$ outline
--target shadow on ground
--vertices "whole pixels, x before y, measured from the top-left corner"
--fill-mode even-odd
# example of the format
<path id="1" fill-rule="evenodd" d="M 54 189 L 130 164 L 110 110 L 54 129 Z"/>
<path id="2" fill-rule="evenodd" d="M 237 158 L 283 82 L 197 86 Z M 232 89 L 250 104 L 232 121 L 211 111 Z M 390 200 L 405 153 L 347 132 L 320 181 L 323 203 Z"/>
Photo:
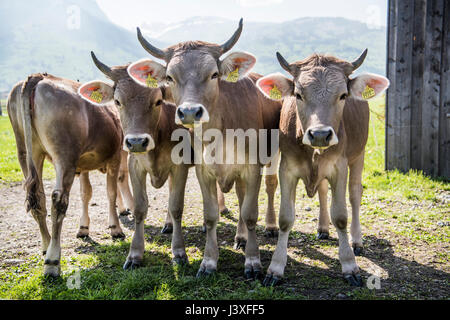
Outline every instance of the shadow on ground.
<path id="1" fill-rule="evenodd" d="M 364 238 L 364 249 L 363 258 L 358 258 L 358 263 L 361 267 L 360 259 L 365 259 L 385 272 L 380 278 L 380 289 L 352 288 L 342 279 L 337 253 L 338 240 L 334 238 L 327 240 L 316 240 L 314 234 L 298 232 L 291 232 L 287 265 L 284 280 L 275 288 L 263 288 L 259 281 L 249 281 L 244 278 L 244 253 L 240 250 L 233 250 L 233 240 L 236 229 L 236 225 L 222 221 L 218 225 L 218 240 L 220 249 L 217 275 L 204 279 L 197 279 L 195 275 L 200 265 L 205 243 L 205 235 L 201 230 L 201 226 L 196 226 L 183 228 L 190 262 L 187 266 L 173 266 L 171 260 L 171 235 L 160 234 L 161 226 L 145 225 L 146 243 L 157 249 L 146 250 L 142 268 L 131 271 L 123 271 L 122 266 L 129 251 L 129 241 L 117 241 L 110 245 L 103 245 L 88 238 L 76 251 L 96 258 L 98 262 L 91 268 L 80 270 L 81 290 L 60 290 L 64 283 L 63 279 L 43 280 L 42 284 L 43 296 L 48 298 L 95 299 L 299 299 L 307 298 L 312 299 L 375 299 L 379 298 L 420 299 L 449 299 L 448 273 L 411 261 L 396 256 L 393 247 L 389 241 L 371 236 Z M 264 228 L 258 227 L 257 231 L 261 257 L 264 270 L 269 266 L 276 240 L 264 237 Z M 133 217 L 121 217 L 123 225 L 130 229 L 134 228 Z M 361 273 L 365 281 L 373 275 L 372 271 L 362 267 Z"/>

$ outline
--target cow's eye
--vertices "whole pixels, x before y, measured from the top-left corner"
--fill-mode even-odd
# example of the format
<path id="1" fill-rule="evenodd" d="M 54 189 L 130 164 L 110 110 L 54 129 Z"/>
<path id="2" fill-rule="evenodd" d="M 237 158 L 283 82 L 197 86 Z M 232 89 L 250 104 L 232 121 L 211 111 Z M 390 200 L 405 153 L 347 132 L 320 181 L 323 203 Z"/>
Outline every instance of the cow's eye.
<path id="1" fill-rule="evenodd" d="M 171 76 L 167 76 L 166 79 L 168 82 L 174 82 L 173 78 Z"/>
<path id="2" fill-rule="evenodd" d="M 119 107 L 122 105 L 120 104 L 119 100 L 115 99 L 117 100 L 114 100 L 115 104 Z"/>
<path id="3" fill-rule="evenodd" d="M 303 101 L 303 99 L 300 93 L 297 93 L 296 96 L 297 100 Z"/>
<path id="4" fill-rule="evenodd" d="M 158 106 L 162 105 L 162 100 L 160 99 L 156 101 L 158 102 L 155 103 L 155 106 Z"/>
<path id="5" fill-rule="evenodd" d="M 340 96 L 340 100 L 344 100 L 349 96 L 345 93 Z"/>
<path id="6" fill-rule="evenodd" d="M 219 75 L 218 72 L 215 72 L 211 77 L 211 79 L 215 79 L 218 78 Z"/>

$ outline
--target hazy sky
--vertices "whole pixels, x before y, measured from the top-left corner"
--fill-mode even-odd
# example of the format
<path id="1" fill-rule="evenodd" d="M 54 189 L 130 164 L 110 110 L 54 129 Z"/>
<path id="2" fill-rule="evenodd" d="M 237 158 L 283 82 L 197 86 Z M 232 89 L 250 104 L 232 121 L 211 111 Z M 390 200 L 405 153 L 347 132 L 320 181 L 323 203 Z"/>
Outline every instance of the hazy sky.
<path id="1" fill-rule="evenodd" d="M 117 24 L 129 29 L 133 29 L 144 22 L 177 22 L 193 16 L 217 16 L 236 20 L 243 16 L 244 21 L 260 21 L 281 22 L 302 17 L 316 17 L 320 16 L 331 17 L 342 17 L 366 22 L 376 25 L 386 25 L 387 7 L 387 0 L 225 0 L 127 0 L 124 6 L 124 1 L 96 0 L 100 6 L 111 20 Z"/>

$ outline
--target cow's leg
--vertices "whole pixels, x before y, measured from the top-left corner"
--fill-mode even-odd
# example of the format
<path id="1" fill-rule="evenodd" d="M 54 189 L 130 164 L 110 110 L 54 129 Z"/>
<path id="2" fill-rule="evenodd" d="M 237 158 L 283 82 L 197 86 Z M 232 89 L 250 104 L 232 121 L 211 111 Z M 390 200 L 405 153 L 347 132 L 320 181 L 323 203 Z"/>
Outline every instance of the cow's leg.
<path id="1" fill-rule="evenodd" d="M 267 175 L 266 173 L 265 180 L 266 191 L 268 198 L 268 204 L 265 218 L 266 232 L 266 236 L 271 237 L 277 237 L 278 233 L 278 227 L 276 223 L 276 215 L 274 207 L 274 198 L 277 186 L 278 186 L 278 180 L 277 175 Z"/>
<path id="2" fill-rule="evenodd" d="M 319 216 L 317 234 L 317 239 L 329 239 L 329 227 L 330 221 L 328 209 L 327 195 L 328 193 L 328 181 L 325 179 L 320 182 L 318 190 L 319 202 L 320 203 Z"/>
<path id="3" fill-rule="evenodd" d="M 206 276 L 216 272 L 219 253 L 217 242 L 217 235 L 216 230 L 219 217 L 216 181 L 210 174 L 204 172 L 204 168 L 200 165 L 196 165 L 196 172 L 200 187 L 202 192 L 203 200 L 204 221 L 206 226 L 206 242 L 204 256 L 196 277 Z"/>
<path id="4" fill-rule="evenodd" d="M 173 223 L 172 244 L 173 262 L 179 264 L 188 264 L 188 258 L 186 254 L 184 240 L 182 232 L 182 226 L 181 226 L 184 203 L 185 186 L 186 184 L 188 173 L 188 168 L 185 166 L 179 166 L 174 169 L 172 181 L 173 183 L 169 196 L 169 212 Z"/>
<path id="5" fill-rule="evenodd" d="M 360 208 L 363 189 L 361 183 L 363 167 L 364 167 L 364 152 L 360 157 L 353 162 L 349 167 L 349 195 L 350 201 L 352 208 L 352 220 L 350 230 L 351 237 L 354 254 L 357 256 L 361 255 L 363 249 L 361 229 L 359 217 Z"/>
<path id="6" fill-rule="evenodd" d="M 245 194 L 245 184 L 241 179 L 237 179 L 235 183 L 236 193 L 238 198 L 239 208 L 239 219 L 238 221 L 234 247 L 236 250 L 241 249 L 245 251 L 246 246 L 248 237 L 248 230 L 243 220 L 242 215 L 242 205 Z"/>
<path id="7" fill-rule="evenodd" d="M 88 213 L 89 203 L 92 197 L 92 187 L 89 178 L 89 172 L 86 171 L 81 173 L 79 178 L 80 182 L 80 191 L 82 203 L 82 214 L 80 219 L 80 223 L 79 230 L 77 234 L 77 238 L 87 237 L 89 234 L 90 219 Z"/>
<path id="8" fill-rule="evenodd" d="M 36 167 L 38 178 L 39 179 L 37 195 L 38 199 L 38 209 L 31 209 L 31 214 L 39 226 L 41 235 L 41 246 L 43 254 L 45 255 L 51 238 L 47 227 L 46 219 L 47 215 L 45 193 L 42 180 L 42 174 L 45 155 L 43 151 L 39 149 L 39 144 L 34 143 L 33 148 L 33 161 Z M 22 136 L 13 126 L 16 142 L 18 159 L 25 179 L 28 177 L 28 170 L 26 156 L 27 156 L 25 144 Z"/>
<path id="9" fill-rule="evenodd" d="M 359 273 L 359 269 L 356 263 L 353 251 L 350 246 L 347 234 L 347 220 L 346 195 L 347 180 L 348 172 L 347 161 L 341 158 L 336 165 L 336 171 L 330 179 L 330 182 L 332 191 L 331 214 L 331 219 L 333 224 L 336 228 L 339 239 L 339 259 L 341 264 L 344 277 L 352 286 L 362 286 L 362 279 Z"/>
<path id="10" fill-rule="evenodd" d="M 41 246 L 43 254 L 45 255 L 51 239 L 50 234 L 48 230 L 46 221 L 47 215 L 46 203 L 45 192 L 42 179 L 43 166 L 45 158 L 44 152 L 38 152 L 37 148 L 33 148 L 33 162 L 35 163 L 38 176 L 39 180 L 38 189 L 38 193 L 39 209 L 32 209 L 31 212 L 34 219 L 38 223 L 41 235 L 42 242 L 42 246 Z"/>
<path id="11" fill-rule="evenodd" d="M 245 193 L 241 209 L 242 218 L 247 228 L 248 238 L 245 250 L 245 275 L 247 279 L 257 279 L 261 273 L 262 269 L 259 250 L 256 233 L 256 228 L 258 217 L 258 198 L 261 181 L 261 176 L 260 172 L 261 168 L 257 165 L 247 166 L 247 171 L 244 176 L 245 180 Z"/>
<path id="12" fill-rule="evenodd" d="M 128 156 L 127 152 L 123 151 L 121 153 L 121 160 L 118 179 L 118 188 L 119 190 L 117 194 L 118 196 L 118 206 L 119 212 L 121 216 L 126 216 L 133 212 L 133 197 L 131 193 L 129 183 L 128 160 Z"/>
<path id="13" fill-rule="evenodd" d="M 289 234 L 294 224 L 295 218 L 295 203 L 296 187 L 298 183 L 298 178 L 291 173 L 286 159 L 282 156 L 279 173 L 281 196 L 279 219 L 279 229 L 278 242 L 265 278 L 263 284 L 266 286 L 275 286 L 283 276 L 285 267 L 287 262 L 287 250 Z"/>
<path id="14" fill-rule="evenodd" d="M 173 223 L 172 218 L 170 214 L 170 210 L 169 209 L 166 215 L 165 222 L 164 226 L 161 231 L 162 234 L 169 234 L 173 233 Z M 172 180 L 173 178 L 170 174 L 168 179 L 169 191 L 169 195 L 172 194 L 173 186 L 173 182 Z"/>
<path id="15" fill-rule="evenodd" d="M 228 208 L 225 205 L 225 200 L 224 195 L 220 188 L 219 184 L 217 182 L 217 194 L 219 211 L 221 215 L 225 215 L 229 213 L 230 212 Z M 204 223 L 203 225 L 202 232 L 205 233 L 206 233 L 206 224 Z"/>
<path id="16" fill-rule="evenodd" d="M 225 200 L 224 195 L 220 188 L 218 184 L 217 185 L 217 193 L 218 201 L 219 211 L 221 215 L 225 215 L 229 213 L 229 209 L 227 208 L 225 204 Z"/>
<path id="17" fill-rule="evenodd" d="M 118 190 L 117 185 L 119 171 L 119 167 L 120 163 L 113 161 L 107 165 L 107 193 L 108 197 L 109 217 L 109 226 L 111 237 L 114 239 L 124 239 L 125 235 L 121 228 L 120 223 L 116 209 L 116 205 L 117 193 Z"/>
<path id="18" fill-rule="evenodd" d="M 60 264 L 61 250 L 60 239 L 63 221 L 68 207 L 70 190 L 74 180 L 76 167 L 75 162 L 66 161 L 58 162 L 54 159 L 56 171 L 56 183 L 55 188 L 52 193 L 52 204 L 51 213 L 52 227 L 51 240 L 46 255 L 44 265 L 44 275 L 53 276 L 59 276 L 60 272 Z"/>
<path id="19" fill-rule="evenodd" d="M 132 156 L 129 159 L 129 169 L 134 198 L 134 207 L 135 229 L 129 253 L 123 267 L 125 269 L 133 269 L 141 266 L 143 259 L 145 243 L 144 238 L 144 224 L 148 209 L 148 198 L 146 190 L 146 179 L 147 173 L 145 169 L 141 167 L 138 161 Z"/>

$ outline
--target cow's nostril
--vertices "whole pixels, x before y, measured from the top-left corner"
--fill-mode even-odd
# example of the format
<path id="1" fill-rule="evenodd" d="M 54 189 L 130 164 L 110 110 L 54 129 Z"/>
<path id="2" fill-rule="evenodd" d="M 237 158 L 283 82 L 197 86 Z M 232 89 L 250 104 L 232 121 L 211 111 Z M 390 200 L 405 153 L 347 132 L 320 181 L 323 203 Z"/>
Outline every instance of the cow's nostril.
<path id="1" fill-rule="evenodd" d="M 333 134 L 334 133 L 330 130 L 329 129 L 329 133 L 326 138 L 326 142 L 330 142 L 332 138 Z"/>
<path id="2" fill-rule="evenodd" d="M 177 114 L 180 120 L 183 120 L 184 118 L 184 114 L 181 109 L 178 109 L 177 112 Z"/>
<path id="3" fill-rule="evenodd" d="M 203 110 L 204 109 L 200 108 L 199 109 L 195 114 L 195 118 L 196 120 L 200 120 L 203 114 Z"/>
<path id="4" fill-rule="evenodd" d="M 143 141 L 142 145 L 145 149 L 149 144 L 149 139 L 147 138 L 146 137 Z"/>
<path id="5" fill-rule="evenodd" d="M 314 140 L 314 136 L 311 129 L 310 131 L 309 129 L 308 134 L 308 135 L 311 141 Z"/>
<path id="6" fill-rule="evenodd" d="M 126 145 L 129 149 L 130 147 L 131 149 L 132 145 L 128 139 L 126 139 Z"/>

